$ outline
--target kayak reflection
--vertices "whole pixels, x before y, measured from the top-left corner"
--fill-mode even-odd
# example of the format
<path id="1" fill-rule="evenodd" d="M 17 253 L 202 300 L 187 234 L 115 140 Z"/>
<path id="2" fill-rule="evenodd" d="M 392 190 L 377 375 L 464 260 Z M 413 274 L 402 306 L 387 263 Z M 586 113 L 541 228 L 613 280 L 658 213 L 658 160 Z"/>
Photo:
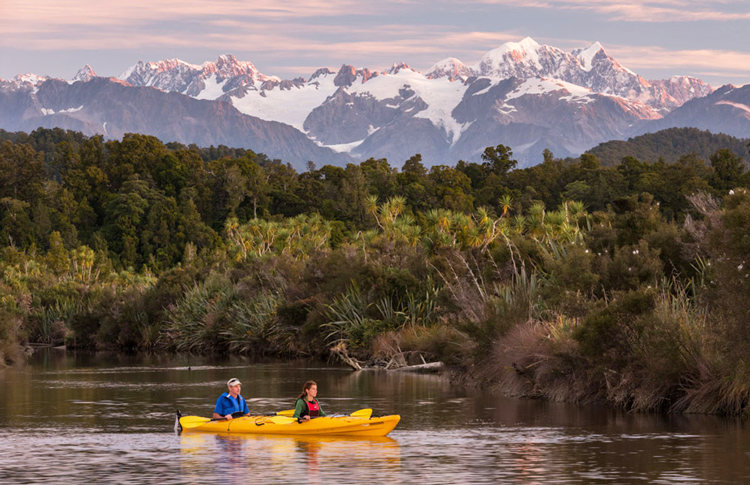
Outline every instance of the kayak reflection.
<path id="1" fill-rule="evenodd" d="M 358 481 L 369 482 L 382 481 L 385 476 L 395 477 L 399 475 L 401 463 L 400 447 L 398 441 L 389 437 L 311 436 L 247 435 L 220 433 L 207 434 L 201 433 L 180 435 L 181 459 L 181 472 L 187 483 L 200 483 L 200 477 L 205 477 L 207 472 L 219 473 L 230 483 L 247 483 L 249 478 L 256 482 L 272 481 L 280 476 L 293 476 L 304 477 L 315 482 L 319 479 L 343 481 L 356 469 Z"/>

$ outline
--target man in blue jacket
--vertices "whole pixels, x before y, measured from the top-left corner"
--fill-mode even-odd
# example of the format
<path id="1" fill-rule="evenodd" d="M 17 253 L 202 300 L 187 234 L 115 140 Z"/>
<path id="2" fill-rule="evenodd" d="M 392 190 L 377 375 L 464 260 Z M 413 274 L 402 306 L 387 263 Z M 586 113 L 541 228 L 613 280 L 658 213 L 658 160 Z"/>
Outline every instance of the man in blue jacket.
<path id="1" fill-rule="evenodd" d="M 234 417 L 240 417 L 249 414 L 249 410 L 245 399 L 240 395 L 241 389 L 241 382 L 236 378 L 232 378 L 227 382 L 228 392 L 223 393 L 217 400 L 213 415 L 213 419 L 225 419 L 230 420 Z"/>

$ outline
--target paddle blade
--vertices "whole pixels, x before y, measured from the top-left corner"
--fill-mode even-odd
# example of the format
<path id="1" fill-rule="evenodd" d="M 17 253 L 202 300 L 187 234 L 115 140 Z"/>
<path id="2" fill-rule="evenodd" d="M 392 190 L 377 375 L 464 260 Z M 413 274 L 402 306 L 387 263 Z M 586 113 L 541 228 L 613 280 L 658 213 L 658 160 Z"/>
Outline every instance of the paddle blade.
<path id="1" fill-rule="evenodd" d="M 263 419 L 268 421 L 274 424 L 288 424 L 297 422 L 297 419 L 295 418 L 284 416 L 274 416 L 272 417 L 267 417 Z"/>
<path id="2" fill-rule="evenodd" d="M 179 419 L 179 423 L 183 430 L 195 428 L 212 421 L 210 418 L 205 418 L 197 416 L 184 416 Z"/>
<path id="3" fill-rule="evenodd" d="M 361 409 L 351 413 L 350 416 L 352 417 L 356 417 L 365 419 L 369 419 L 371 417 L 373 410 L 368 408 L 369 409 Z"/>
<path id="4" fill-rule="evenodd" d="M 293 409 L 289 409 L 291 410 L 287 410 L 281 411 L 276 413 L 277 416 L 283 416 L 292 417 L 293 415 L 295 410 Z"/>

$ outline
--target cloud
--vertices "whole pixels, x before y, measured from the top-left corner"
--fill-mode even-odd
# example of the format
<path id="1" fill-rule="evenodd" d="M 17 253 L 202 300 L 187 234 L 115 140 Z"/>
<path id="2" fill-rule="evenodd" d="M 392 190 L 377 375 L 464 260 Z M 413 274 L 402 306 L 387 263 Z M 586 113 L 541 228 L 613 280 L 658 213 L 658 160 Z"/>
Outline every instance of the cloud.
<path id="1" fill-rule="evenodd" d="M 0 21 L 4 28 L 11 28 L 18 32 L 25 29 L 29 31 L 43 31 L 49 27 L 80 26 L 133 25 L 147 22 L 162 21 L 166 22 L 190 19 L 209 19 L 221 17 L 237 18 L 246 17 L 258 19 L 281 19 L 315 17 L 327 17 L 341 15 L 354 9 L 367 14 L 374 7 L 360 6 L 356 0 L 287 0 L 280 2 L 273 0 L 256 0 L 248 1 L 226 0 L 131 0 L 127 1 L 115 0 L 99 0 L 94 4 L 87 0 L 3 0 L 2 17 Z"/>
<path id="2" fill-rule="evenodd" d="M 750 20 L 750 11 L 745 0 L 707 0 L 703 1 L 693 0 L 640 0 L 625 2 L 617 0 L 544 0 L 540 1 L 508 0 L 478 0 L 479 3 L 522 8 L 573 10 L 584 10 L 604 15 L 611 21 L 658 23 L 678 22 L 719 21 Z"/>
<path id="3" fill-rule="evenodd" d="M 670 50 L 655 46 L 605 46 L 606 51 L 624 65 L 633 70 L 656 69 L 689 72 L 711 76 L 729 76 L 733 77 L 750 75 L 750 53 L 734 51 L 701 49 L 697 50 Z"/>

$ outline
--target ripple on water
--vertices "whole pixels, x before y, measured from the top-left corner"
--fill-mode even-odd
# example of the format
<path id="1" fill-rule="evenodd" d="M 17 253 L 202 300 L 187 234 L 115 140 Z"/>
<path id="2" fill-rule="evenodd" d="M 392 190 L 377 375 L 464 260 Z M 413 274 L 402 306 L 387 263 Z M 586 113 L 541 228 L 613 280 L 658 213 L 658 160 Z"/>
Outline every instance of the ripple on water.
<path id="1" fill-rule="evenodd" d="M 154 361 L 134 359 L 132 367 L 90 359 L 84 366 L 55 369 L 56 361 L 0 372 L 0 483 L 162 483 L 348 483 L 418 484 L 499 483 L 670 483 L 695 481 L 705 483 L 750 483 L 750 436 L 741 424 L 728 420 L 647 416 L 532 401 L 511 400 L 457 387 L 432 376 L 360 373 L 314 365 L 211 365 L 211 360 L 201 360 L 199 366 L 185 366 L 185 359 L 167 362 L 164 367 L 144 365 Z M 319 438 L 193 434 L 176 435 L 172 430 L 177 407 L 185 414 L 209 415 L 229 376 L 240 376 L 251 410 L 262 413 L 290 408 L 302 382 L 310 377 L 318 381 L 325 410 L 339 413 L 371 406 L 377 414 L 402 414 L 400 426 L 385 439 Z"/>

